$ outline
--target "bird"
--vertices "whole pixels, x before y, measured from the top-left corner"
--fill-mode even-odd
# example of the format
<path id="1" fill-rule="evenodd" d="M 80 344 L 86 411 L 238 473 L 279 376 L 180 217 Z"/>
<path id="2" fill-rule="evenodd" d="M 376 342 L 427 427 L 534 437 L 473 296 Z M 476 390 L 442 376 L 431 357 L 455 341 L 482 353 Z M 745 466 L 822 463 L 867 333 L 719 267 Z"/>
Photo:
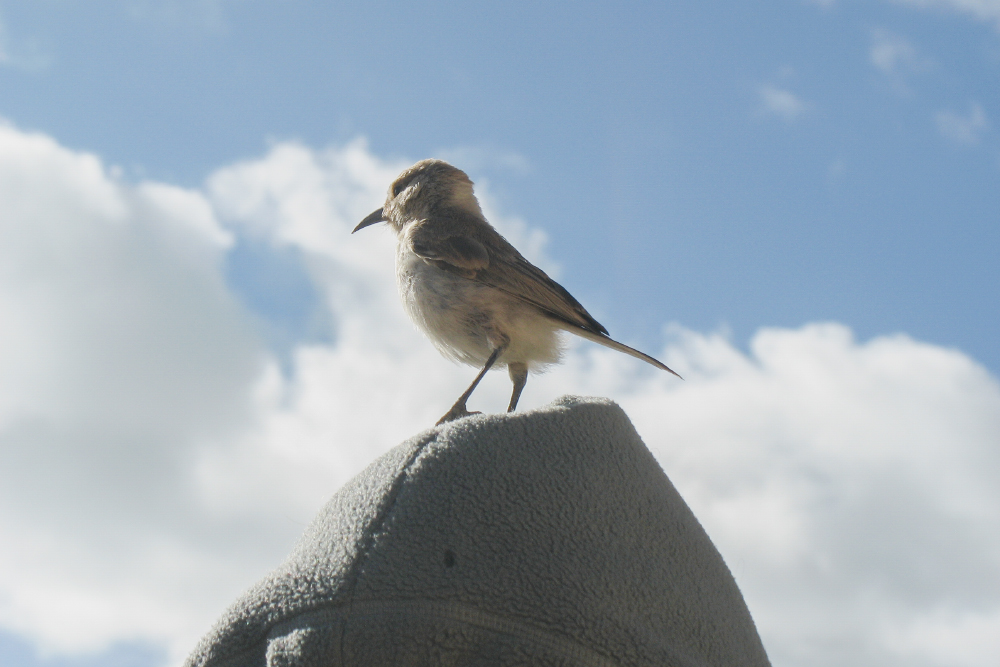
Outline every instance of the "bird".
<path id="1" fill-rule="evenodd" d="M 561 360 L 563 332 L 568 332 L 632 356 L 681 378 L 677 373 L 653 357 L 611 338 L 607 330 L 564 288 L 522 256 L 485 218 L 467 173 L 440 159 L 425 159 L 404 170 L 390 185 L 384 204 L 360 221 L 351 233 L 385 221 L 397 236 L 395 268 L 399 294 L 409 316 L 445 357 L 482 369 L 437 425 L 478 413 L 469 411 L 466 403 L 489 369 L 506 367 L 514 387 L 507 411 L 514 412 L 530 372 L 538 372 Z"/>

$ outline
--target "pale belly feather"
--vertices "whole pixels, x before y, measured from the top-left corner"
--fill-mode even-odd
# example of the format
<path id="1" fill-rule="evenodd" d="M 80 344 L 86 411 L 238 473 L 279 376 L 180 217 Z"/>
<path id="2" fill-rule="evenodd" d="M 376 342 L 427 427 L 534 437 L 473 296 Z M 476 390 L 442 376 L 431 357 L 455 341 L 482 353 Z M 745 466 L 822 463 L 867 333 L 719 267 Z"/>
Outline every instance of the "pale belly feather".
<path id="1" fill-rule="evenodd" d="M 396 265 L 397 283 L 401 299 L 413 322 L 425 333 L 444 356 L 474 366 L 482 366 L 495 348 L 507 340 L 508 346 L 495 365 L 502 367 L 514 362 L 526 363 L 532 371 L 537 371 L 559 360 L 562 350 L 559 324 L 532 306 L 494 288 L 443 270 L 428 263 L 410 251 L 403 242 L 397 249 Z"/>

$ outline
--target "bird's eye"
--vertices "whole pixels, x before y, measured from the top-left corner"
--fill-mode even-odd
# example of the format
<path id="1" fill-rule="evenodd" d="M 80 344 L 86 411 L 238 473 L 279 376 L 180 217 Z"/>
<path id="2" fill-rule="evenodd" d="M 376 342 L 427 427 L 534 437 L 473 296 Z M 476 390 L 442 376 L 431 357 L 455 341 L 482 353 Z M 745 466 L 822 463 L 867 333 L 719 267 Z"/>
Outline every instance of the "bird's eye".
<path id="1" fill-rule="evenodd" d="M 394 184 L 393 191 L 393 197 L 398 196 L 403 189 L 405 189 L 407 182 L 399 181 Z"/>

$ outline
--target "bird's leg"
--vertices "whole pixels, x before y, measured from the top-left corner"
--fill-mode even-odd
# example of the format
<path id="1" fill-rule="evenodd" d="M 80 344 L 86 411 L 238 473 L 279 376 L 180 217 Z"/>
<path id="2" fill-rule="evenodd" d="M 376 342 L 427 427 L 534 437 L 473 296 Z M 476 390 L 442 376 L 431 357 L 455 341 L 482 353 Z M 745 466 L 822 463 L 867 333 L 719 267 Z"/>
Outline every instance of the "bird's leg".
<path id="1" fill-rule="evenodd" d="M 507 412 L 513 412 L 515 409 L 528 377 L 528 369 L 527 364 L 519 362 L 514 363 L 508 363 L 508 369 L 509 375 L 513 384 L 513 390 Z"/>
<path id="2" fill-rule="evenodd" d="M 468 388 L 459 398 L 449 411 L 435 424 L 440 425 L 473 414 L 479 414 L 476 412 L 468 412 L 466 405 L 467 401 L 486 373 L 494 364 L 507 345 L 505 344 L 494 349 L 484 366 Z"/>

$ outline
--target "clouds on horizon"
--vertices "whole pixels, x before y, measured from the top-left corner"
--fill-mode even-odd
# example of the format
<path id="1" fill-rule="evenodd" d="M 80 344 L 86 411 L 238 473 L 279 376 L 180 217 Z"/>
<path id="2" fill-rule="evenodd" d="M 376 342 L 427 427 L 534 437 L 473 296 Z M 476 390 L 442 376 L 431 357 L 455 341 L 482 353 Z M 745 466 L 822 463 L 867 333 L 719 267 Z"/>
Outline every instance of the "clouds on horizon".
<path id="1" fill-rule="evenodd" d="M 354 223 L 382 201 L 386 186 L 404 165 L 374 156 L 362 141 L 320 151 L 285 141 L 261 157 L 220 168 L 197 190 L 119 180 L 97 157 L 69 150 L 47 137 L 0 125 L 0 426 L 0 625 L 55 651 L 94 651 L 119 641 L 142 640 L 161 645 L 178 662 L 234 596 L 277 564 L 326 498 L 374 457 L 435 421 L 476 372 L 445 361 L 410 325 L 397 301 L 392 268 L 394 240 L 384 228 L 350 236 Z M 585 343 L 571 344 L 565 364 L 529 381 L 523 400 L 525 409 L 548 403 L 563 393 L 607 395 L 619 402 L 715 541 L 738 579 L 775 665 L 986 665 L 1000 650 L 1000 452 L 1000 389 L 995 378 L 964 354 L 894 334 L 859 343 L 841 323 L 760 330 L 745 353 L 724 337 L 669 327 L 660 355 L 688 379 L 683 383 L 622 355 Z M 286 364 L 262 333 L 273 313 L 254 308 L 227 268 L 236 249 L 250 241 L 267 252 L 290 253 L 313 288 L 307 305 L 328 330 L 322 336 L 288 341 Z M 549 268 L 543 233 L 510 216 L 482 191 L 486 213 L 525 254 Z M 474 398 L 472 409 L 501 410 L 510 385 L 500 372 L 489 376 Z"/>

